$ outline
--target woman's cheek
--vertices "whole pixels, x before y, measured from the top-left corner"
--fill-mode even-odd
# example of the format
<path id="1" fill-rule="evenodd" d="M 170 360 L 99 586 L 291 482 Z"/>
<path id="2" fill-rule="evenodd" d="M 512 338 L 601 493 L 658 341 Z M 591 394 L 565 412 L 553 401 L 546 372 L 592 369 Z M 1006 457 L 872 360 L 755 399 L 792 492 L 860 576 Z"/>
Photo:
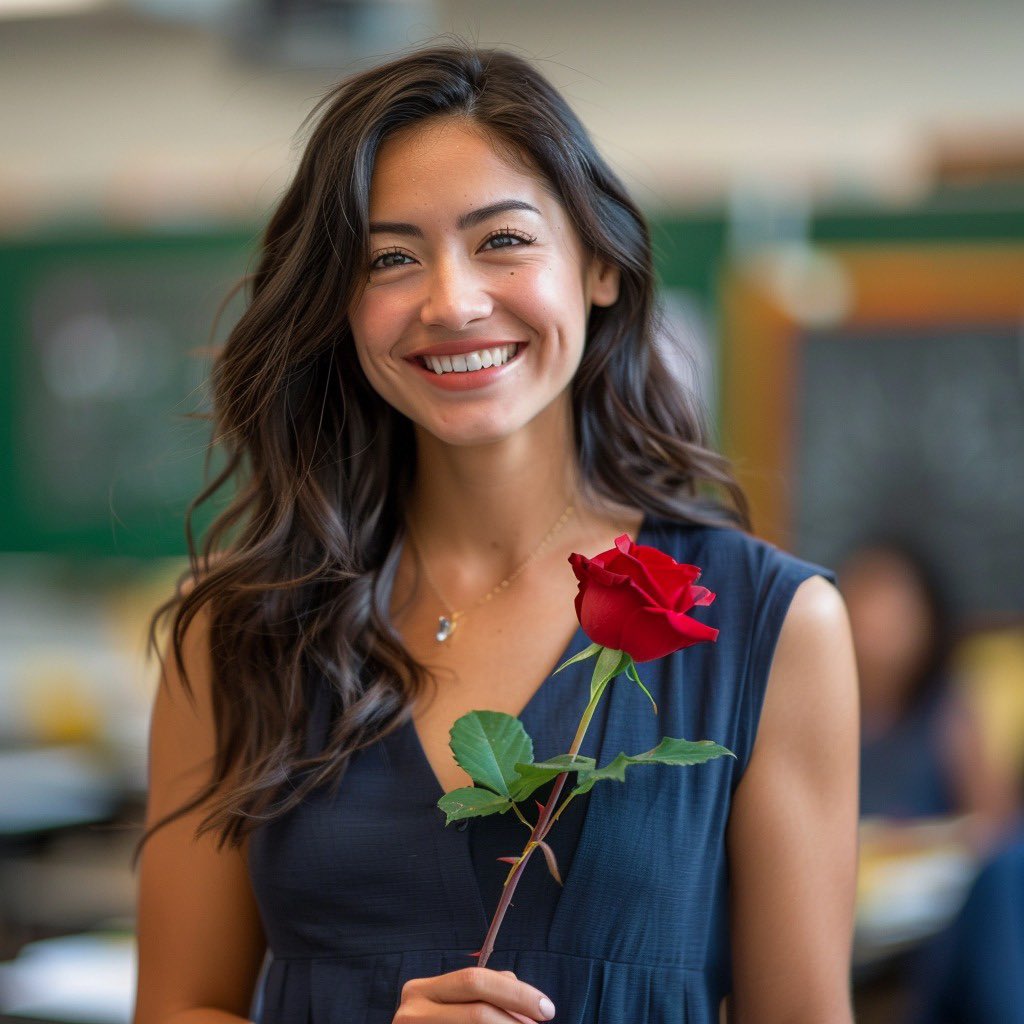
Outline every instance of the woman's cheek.
<path id="1" fill-rule="evenodd" d="M 534 321 L 540 325 L 546 320 L 564 317 L 568 308 L 567 301 L 574 291 L 579 292 L 579 282 L 547 265 L 526 265 L 509 270 L 506 275 L 503 293 L 503 305 L 514 310 L 518 308 L 531 314 Z"/>
<path id="2" fill-rule="evenodd" d="M 402 338 L 402 325 L 407 319 L 406 305 L 393 296 L 382 295 L 364 298 L 359 310 L 351 316 L 351 326 L 354 337 L 358 339 L 356 347 L 365 370 L 365 361 L 386 359 L 396 349 Z"/>

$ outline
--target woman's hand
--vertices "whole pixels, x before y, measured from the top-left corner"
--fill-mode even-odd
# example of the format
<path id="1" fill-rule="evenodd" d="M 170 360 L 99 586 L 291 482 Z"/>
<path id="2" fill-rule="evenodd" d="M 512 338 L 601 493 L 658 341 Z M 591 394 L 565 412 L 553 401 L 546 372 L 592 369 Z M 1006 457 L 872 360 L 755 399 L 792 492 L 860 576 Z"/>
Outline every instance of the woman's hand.
<path id="1" fill-rule="evenodd" d="M 409 979 L 402 988 L 400 1005 L 392 1024 L 450 1024 L 506 1024 L 510 1021 L 531 1024 L 552 1019 L 555 1010 L 543 992 L 517 979 L 513 971 L 495 971 L 485 967 L 471 966 L 433 977 Z M 545 1004 L 551 1012 L 543 1012 L 541 1000 L 548 1000 Z"/>

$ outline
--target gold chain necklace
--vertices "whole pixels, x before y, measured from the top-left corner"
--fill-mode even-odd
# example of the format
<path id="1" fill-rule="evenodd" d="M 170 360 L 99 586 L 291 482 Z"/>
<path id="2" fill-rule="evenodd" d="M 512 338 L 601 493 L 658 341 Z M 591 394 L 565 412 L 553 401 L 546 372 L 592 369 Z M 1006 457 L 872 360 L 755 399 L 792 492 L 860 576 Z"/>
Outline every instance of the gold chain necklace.
<path id="1" fill-rule="evenodd" d="M 455 611 L 441 593 L 430 572 L 422 555 L 422 550 L 417 542 L 411 522 L 407 520 L 407 528 L 414 547 L 417 551 L 427 579 L 431 587 L 448 611 L 448 615 L 439 615 L 435 640 L 442 644 L 452 635 L 460 619 L 504 590 L 519 576 L 561 528 L 573 513 L 573 507 L 571 503 L 564 510 L 555 524 L 537 547 L 516 570 L 479 599 L 467 610 Z"/>

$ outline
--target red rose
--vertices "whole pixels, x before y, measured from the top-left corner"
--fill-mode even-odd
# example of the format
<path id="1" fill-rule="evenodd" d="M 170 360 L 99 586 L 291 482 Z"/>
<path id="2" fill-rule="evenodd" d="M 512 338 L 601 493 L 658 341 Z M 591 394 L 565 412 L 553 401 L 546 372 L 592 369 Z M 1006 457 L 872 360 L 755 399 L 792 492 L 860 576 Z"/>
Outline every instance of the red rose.
<path id="1" fill-rule="evenodd" d="M 716 595 L 703 587 L 693 585 L 702 572 L 698 567 L 678 562 L 657 548 L 635 544 L 626 533 L 615 538 L 615 546 L 591 559 L 577 553 L 570 554 L 569 561 L 580 584 L 574 603 L 580 624 L 591 641 L 608 648 L 625 651 L 638 663 L 650 661 L 703 641 L 715 641 L 719 631 L 684 614 L 696 605 L 710 605 Z"/>

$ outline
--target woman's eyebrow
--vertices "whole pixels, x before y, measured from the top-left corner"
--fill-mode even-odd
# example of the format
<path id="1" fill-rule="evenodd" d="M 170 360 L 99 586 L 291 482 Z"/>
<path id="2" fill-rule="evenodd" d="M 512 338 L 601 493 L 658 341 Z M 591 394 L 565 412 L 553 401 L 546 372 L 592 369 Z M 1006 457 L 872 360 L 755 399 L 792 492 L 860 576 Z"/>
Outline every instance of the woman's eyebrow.
<path id="1" fill-rule="evenodd" d="M 496 214 L 512 210 L 528 211 L 540 215 L 541 211 L 531 204 L 521 200 L 509 199 L 493 203 L 461 215 L 457 221 L 457 227 L 461 230 L 474 226 Z M 370 222 L 369 233 L 389 233 L 423 238 L 423 231 L 414 224 L 400 222 Z"/>

